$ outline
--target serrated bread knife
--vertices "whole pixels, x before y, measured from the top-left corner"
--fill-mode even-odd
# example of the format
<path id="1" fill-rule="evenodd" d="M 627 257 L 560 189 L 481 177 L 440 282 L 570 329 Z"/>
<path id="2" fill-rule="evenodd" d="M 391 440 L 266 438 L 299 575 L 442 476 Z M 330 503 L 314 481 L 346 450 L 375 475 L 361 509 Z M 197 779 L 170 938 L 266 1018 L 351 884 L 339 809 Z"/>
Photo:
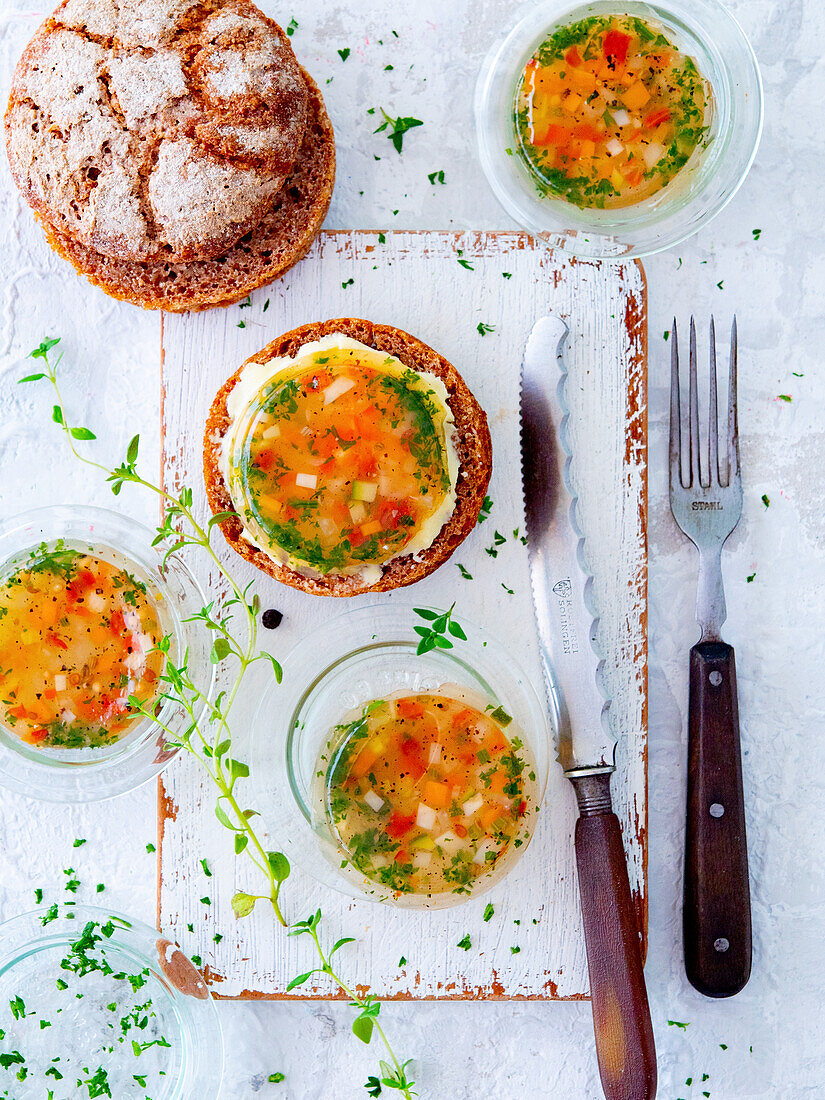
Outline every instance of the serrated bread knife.
<path id="1" fill-rule="evenodd" d="M 600 690 L 599 659 L 593 645 L 597 620 L 591 605 L 592 579 L 584 570 L 584 534 L 578 527 L 576 490 L 572 483 L 565 397 L 566 371 L 561 351 L 568 329 L 557 317 L 544 317 L 534 326 L 526 346 L 521 390 L 521 438 L 529 559 L 540 646 L 549 689 L 558 699 L 560 715 L 557 751 L 564 773 L 575 789 L 579 812 L 575 830 L 575 845 L 598 1062 L 603 1089 L 608 1100 L 652 1100 L 656 1093 L 657 1073 L 654 1041 L 642 963 L 639 934 L 618 818 L 612 811 L 610 781 L 614 769 L 615 737 L 610 731 L 606 702 Z"/>

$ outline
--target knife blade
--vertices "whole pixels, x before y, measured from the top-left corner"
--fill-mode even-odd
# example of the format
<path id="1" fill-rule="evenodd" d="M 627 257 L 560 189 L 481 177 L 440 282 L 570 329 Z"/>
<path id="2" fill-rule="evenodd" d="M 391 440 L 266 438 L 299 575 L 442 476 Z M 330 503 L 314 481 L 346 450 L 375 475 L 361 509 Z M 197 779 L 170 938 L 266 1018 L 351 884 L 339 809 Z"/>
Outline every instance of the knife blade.
<path id="1" fill-rule="evenodd" d="M 570 452 L 566 390 L 568 378 L 562 350 L 569 330 L 559 318 L 550 316 L 538 320 L 528 339 L 522 370 L 521 409 L 522 468 L 530 572 L 540 647 L 548 690 L 558 705 L 557 756 L 575 791 L 579 812 L 574 833 L 598 1063 L 604 1093 L 608 1100 L 652 1100 L 657 1091 L 656 1055 L 641 956 L 639 934 L 618 818 L 612 811 L 610 780 L 615 768 L 616 738 L 609 721 L 609 703 L 603 692 L 602 660 L 596 649 L 598 611 L 594 604 L 594 581 L 588 570 L 586 534 L 580 523 L 574 456 Z"/>

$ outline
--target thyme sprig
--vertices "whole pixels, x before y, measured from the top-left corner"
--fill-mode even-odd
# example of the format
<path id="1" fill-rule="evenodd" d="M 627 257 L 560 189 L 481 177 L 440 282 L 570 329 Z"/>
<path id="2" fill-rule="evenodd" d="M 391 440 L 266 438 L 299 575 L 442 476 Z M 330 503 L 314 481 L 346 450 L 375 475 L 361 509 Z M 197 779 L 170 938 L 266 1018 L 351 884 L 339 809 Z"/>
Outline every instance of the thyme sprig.
<path id="1" fill-rule="evenodd" d="M 413 629 L 420 637 L 416 652 L 421 655 L 434 649 L 453 649 L 453 644 L 448 634 L 455 638 L 466 641 L 466 635 L 462 627 L 453 617 L 454 603 L 445 611 L 428 608 L 414 608 L 414 613 L 426 622 L 427 626 L 415 625 Z"/>
<path id="2" fill-rule="evenodd" d="M 159 720 L 154 708 L 132 697 L 129 704 L 161 726 L 168 738 L 167 746 L 187 750 L 207 773 L 218 791 L 214 812 L 219 822 L 234 834 L 235 854 L 246 853 L 265 879 L 265 892 L 260 894 L 236 893 L 231 902 L 237 918 L 249 915 L 259 901 L 270 904 L 277 920 L 293 936 L 309 934 L 320 957 L 320 966 L 292 981 L 287 989 L 296 988 L 316 972 L 328 975 L 349 998 L 358 1014 L 353 1022 L 353 1033 L 366 1044 L 377 1031 L 389 1061 L 379 1060 L 381 1077 L 368 1080 L 398 1091 L 407 1100 L 416 1095 L 406 1071 L 411 1061 L 400 1062 L 377 1018 L 381 1004 L 373 998 L 356 994 L 331 965 L 332 956 L 353 938 L 339 939 L 327 955 L 319 941 L 320 909 L 310 919 L 289 924 L 280 907 L 281 887 L 290 874 L 290 864 L 284 853 L 266 850 L 252 823 L 257 811 L 243 806 L 235 785 L 250 774 L 248 765 L 232 756 L 231 712 L 249 668 L 261 660 L 269 662 L 277 682 L 281 682 L 282 668 L 272 654 L 258 648 L 257 620 L 261 608 L 260 597 L 250 594 L 251 584 L 243 588 L 219 558 L 211 540 L 215 527 L 228 513 L 213 515 L 204 526 L 194 514 L 192 489 L 184 486 L 177 496 L 138 474 L 139 435 L 134 436 L 127 447 L 125 460 L 113 470 L 79 453 L 75 443 L 97 438 L 88 428 L 69 426 L 56 372 L 63 354 L 52 363 L 49 354 L 60 338 L 48 338 L 29 354 L 43 363 L 43 370 L 20 379 L 21 384 L 48 379 L 55 396 L 52 419 L 63 431 L 74 457 L 104 474 L 116 496 L 125 484 L 136 484 L 159 496 L 165 511 L 152 544 L 164 550 L 164 562 L 170 554 L 194 546 L 204 551 L 230 589 L 226 598 L 204 606 L 187 621 L 201 623 L 212 635 L 211 661 L 215 666 L 231 660 L 234 664 L 234 678 L 230 687 L 211 700 L 190 677 L 186 652 L 179 664 L 173 661 L 172 636 L 164 636 L 157 646 L 165 655 L 159 698 L 182 708 L 188 720 L 181 735 Z M 234 627 L 237 617 L 242 623 L 240 631 Z"/>

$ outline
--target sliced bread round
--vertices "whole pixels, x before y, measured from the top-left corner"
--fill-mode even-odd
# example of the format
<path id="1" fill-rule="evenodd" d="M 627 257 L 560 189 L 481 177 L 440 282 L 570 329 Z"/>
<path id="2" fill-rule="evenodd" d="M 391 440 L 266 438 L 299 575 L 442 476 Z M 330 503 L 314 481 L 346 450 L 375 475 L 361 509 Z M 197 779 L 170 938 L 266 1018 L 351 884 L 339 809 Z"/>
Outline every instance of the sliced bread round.
<path id="1" fill-rule="evenodd" d="M 60 231 L 101 255 L 132 262 L 159 259 L 184 262 L 218 256 L 259 223 L 294 165 L 307 122 L 308 91 L 286 33 L 248 0 L 200 0 L 196 5 L 175 0 L 64 0 L 29 43 L 16 67 L 5 122 L 7 148 L 13 177 L 30 205 Z M 102 9 L 110 8 L 103 34 L 98 27 Z"/>
<path id="2" fill-rule="evenodd" d="M 335 175 L 335 151 L 333 130 L 320 92 L 310 75 L 302 70 L 309 94 L 309 110 L 302 146 L 293 170 L 259 224 L 222 255 L 209 260 L 180 263 L 162 261 L 133 262 L 114 259 L 94 251 L 41 218 L 46 237 L 54 250 L 72 263 L 76 270 L 111 296 L 150 309 L 161 309 L 171 312 L 195 311 L 235 302 L 282 275 L 307 253 L 323 222 L 331 200 Z"/>
<path id="3" fill-rule="evenodd" d="M 244 526 L 237 513 L 219 523 L 229 545 L 245 559 L 280 582 L 315 595 L 343 597 L 390 590 L 417 582 L 444 563 L 475 526 L 491 476 L 492 450 L 486 415 L 453 365 L 419 339 L 397 328 L 355 318 L 342 318 L 306 325 L 278 337 L 246 362 L 263 364 L 276 357 L 295 357 L 301 347 L 331 334 L 342 334 L 395 357 L 408 368 L 438 377 L 447 389 L 449 406 L 454 418 L 453 438 L 459 462 L 455 509 L 430 546 L 418 553 L 392 558 L 383 565 L 380 579 L 371 583 L 360 576 L 330 573 L 324 576 L 307 576 L 277 562 L 243 537 Z M 239 378 L 245 364 L 234 373 L 216 395 L 207 418 L 204 437 L 204 476 L 208 500 L 213 513 L 236 512 L 220 469 L 221 443 L 230 425 L 226 400 Z"/>

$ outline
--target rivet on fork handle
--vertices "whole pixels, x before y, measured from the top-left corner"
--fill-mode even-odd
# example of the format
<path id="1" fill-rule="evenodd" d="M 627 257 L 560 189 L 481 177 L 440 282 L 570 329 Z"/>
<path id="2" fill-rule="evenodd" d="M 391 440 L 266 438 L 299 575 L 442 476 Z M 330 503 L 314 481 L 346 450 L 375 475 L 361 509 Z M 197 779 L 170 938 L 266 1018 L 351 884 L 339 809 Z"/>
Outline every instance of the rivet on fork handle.
<path id="1" fill-rule="evenodd" d="M 722 642 L 694 645 L 690 655 L 689 751 L 683 927 L 686 976 L 694 987 L 708 997 L 730 997 L 743 989 L 751 973 L 751 915 L 743 787 L 740 754 L 734 648 Z"/>

